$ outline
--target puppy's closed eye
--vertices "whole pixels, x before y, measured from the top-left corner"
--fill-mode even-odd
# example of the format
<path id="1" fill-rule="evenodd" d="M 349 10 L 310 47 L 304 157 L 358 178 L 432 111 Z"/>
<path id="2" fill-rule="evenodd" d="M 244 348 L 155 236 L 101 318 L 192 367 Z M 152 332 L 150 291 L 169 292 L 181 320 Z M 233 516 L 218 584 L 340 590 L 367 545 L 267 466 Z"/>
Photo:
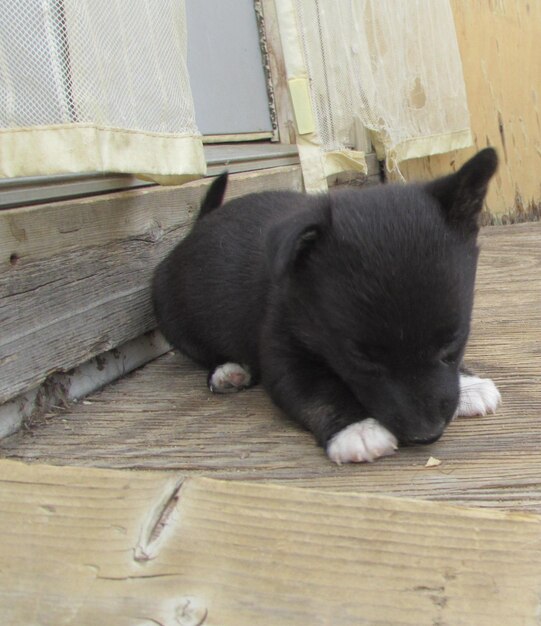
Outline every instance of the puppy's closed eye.
<path id="1" fill-rule="evenodd" d="M 456 342 L 445 347 L 439 352 L 438 356 L 438 360 L 446 365 L 455 365 L 461 361 L 463 350 L 463 343 L 457 346 Z"/>
<path id="2" fill-rule="evenodd" d="M 433 344 L 437 350 L 437 359 L 442 363 L 448 365 L 455 365 L 461 360 L 464 347 L 467 337 L 462 333 L 452 328 L 443 328 L 436 332 L 433 337 Z"/>

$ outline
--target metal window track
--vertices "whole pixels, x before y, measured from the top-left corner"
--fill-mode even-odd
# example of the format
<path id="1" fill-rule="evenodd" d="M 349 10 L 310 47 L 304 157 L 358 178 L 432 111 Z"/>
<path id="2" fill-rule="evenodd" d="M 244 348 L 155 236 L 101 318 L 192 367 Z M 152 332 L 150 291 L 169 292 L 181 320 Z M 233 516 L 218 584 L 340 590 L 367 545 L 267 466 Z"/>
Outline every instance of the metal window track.
<path id="1" fill-rule="evenodd" d="M 10 208 L 106 193 L 153 185 L 153 183 L 139 179 L 131 175 L 94 173 L 83 175 L 66 175 L 29 177 L 0 180 L 0 209 Z M 263 143 L 228 144 L 210 144 L 204 146 L 209 176 L 216 175 L 227 169 L 231 173 L 269 168 L 299 163 L 297 147 L 294 145 L 265 142 Z"/>

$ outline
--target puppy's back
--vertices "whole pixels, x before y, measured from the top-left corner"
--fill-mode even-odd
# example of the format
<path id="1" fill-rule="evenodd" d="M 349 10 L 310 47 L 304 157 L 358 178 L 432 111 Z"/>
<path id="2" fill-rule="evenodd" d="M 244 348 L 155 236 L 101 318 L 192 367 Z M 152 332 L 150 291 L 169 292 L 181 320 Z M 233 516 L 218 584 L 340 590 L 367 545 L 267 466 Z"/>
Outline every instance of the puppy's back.
<path id="1" fill-rule="evenodd" d="M 213 367 L 229 360 L 256 366 L 258 359 L 258 337 L 270 288 L 265 243 L 268 231 L 277 222 L 298 211 L 304 210 L 311 205 L 312 198 L 295 192 L 278 191 L 253 194 L 232 200 L 217 208 L 215 199 L 204 205 L 204 212 L 191 231 L 158 266 L 153 279 L 152 292 L 155 313 L 162 332 L 174 346 L 208 367 Z"/>

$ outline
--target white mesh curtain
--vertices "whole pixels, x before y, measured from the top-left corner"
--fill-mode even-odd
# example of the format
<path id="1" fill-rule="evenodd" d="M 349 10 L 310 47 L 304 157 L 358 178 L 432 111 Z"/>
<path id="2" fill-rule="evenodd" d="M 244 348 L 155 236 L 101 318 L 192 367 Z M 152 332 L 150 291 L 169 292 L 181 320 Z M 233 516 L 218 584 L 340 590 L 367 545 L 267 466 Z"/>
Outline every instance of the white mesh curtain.
<path id="1" fill-rule="evenodd" d="M 177 183 L 204 175 L 206 169 L 201 139 L 196 127 L 186 64 L 186 22 L 183 0 L 6 0 L 0 3 L 0 177 L 11 177 L 100 171 L 134 173 L 162 182 Z"/>
<path id="2" fill-rule="evenodd" d="M 291 97 L 297 125 L 299 148 L 307 189 L 320 189 L 326 187 L 326 176 L 343 169 L 366 170 L 363 154 L 359 152 L 359 138 L 363 128 L 368 129 L 379 157 L 386 159 L 388 169 L 397 171 L 400 161 L 466 147 L 472 144 L 465 88 L 452 11 L 448 0 L 276 0 Z"/>

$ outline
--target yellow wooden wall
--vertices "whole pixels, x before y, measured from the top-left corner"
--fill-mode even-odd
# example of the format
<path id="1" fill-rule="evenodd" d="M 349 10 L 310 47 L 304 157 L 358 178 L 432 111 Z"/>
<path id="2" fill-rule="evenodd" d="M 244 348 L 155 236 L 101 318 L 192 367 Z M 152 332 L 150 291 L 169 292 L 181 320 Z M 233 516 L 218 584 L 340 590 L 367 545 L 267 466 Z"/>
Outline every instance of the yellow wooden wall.
<path id="1" fill-rule="evenodd" d="M 451 0 L 462 60 L 476 150 L 491 145 L 497 149 L 501 160 L 499 171 L 491 186 L 487 201 L 488 211 L 499 221 L 508 221 L 538 214 L 541 201 L 541 128 L 540 117 L 541 95 L 541 0 Z M 472 149 L 423 159 L 412 160 L 402 164 L 401 169 L 407 180 L 423 179 L 455 169 L 476 151 Z"/>

